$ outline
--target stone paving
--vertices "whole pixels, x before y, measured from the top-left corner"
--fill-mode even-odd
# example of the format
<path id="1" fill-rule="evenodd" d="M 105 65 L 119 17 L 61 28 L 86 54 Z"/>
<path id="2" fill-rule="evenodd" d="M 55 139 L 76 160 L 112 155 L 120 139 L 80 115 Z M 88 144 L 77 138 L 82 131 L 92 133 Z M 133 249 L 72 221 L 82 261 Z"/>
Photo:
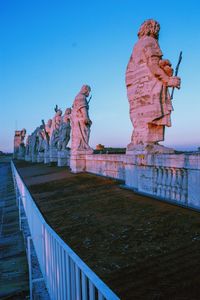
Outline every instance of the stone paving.
<path id="1" fill-rule="evenodd" d="M 11 170 L 9 162 L 0 162 L 0 231 L 0 299 L 29 299 L 29 292 L 28 269 L 26 254 L 23 235 L 19 228 L 18 213 L 18 209 L 16 205 L 16 201 L 14 188 L 12 179 Z"/>

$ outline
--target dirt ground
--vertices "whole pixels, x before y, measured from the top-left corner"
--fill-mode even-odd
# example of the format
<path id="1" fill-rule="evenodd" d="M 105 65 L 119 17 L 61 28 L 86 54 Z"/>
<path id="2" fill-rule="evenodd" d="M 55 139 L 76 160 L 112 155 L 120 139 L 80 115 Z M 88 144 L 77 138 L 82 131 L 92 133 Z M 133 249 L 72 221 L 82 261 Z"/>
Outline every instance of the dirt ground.
<path id="1" fill-rule="evenodd" d="M 65 168 L 20 162 L 16 162 L 17 167 L 44 217 L 49 224 L 61 237 L 121 299 L 174 299 L 187 300 L 200 299 L 200 213 L 169 204 L 147 197 L 135 194 L 131 191 L 120 188 L 120 182 L 118 181 L 86 173 L 78 174 L 73 174 Z"/>

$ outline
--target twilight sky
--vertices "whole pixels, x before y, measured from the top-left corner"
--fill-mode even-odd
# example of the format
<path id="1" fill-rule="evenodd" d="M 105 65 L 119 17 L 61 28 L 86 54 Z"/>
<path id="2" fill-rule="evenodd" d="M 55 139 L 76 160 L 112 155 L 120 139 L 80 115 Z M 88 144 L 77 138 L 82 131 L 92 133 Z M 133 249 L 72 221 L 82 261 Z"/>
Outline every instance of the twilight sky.
<path id="1" fill-rule="evenodd" d="M 41 123 L 41 119 L 47 120 L 53 116 L 55 103 L 64 110 L 72 105 L 73 100 L 83 84 L 89 84 L 92 89 L 92 99 L 90 103 L 90 117 L 93 122 L 90 143 L 93 148 L 99 143 L 109 146 L 125 147 L 130 141 L 132 127 L 129 117 L 129 107 L 126 94 L 125 79 L 125 70 L 134 45 L 137 40 L 137 32 L 142 22 L 147 19 L 154 18 L 160 23 L 161 27 L 159 43 L 165 58 L 169 59 L 175 68 L 180 50 L 184 52 L 179 74 L 182 79 L 182 88 L 174 93 L 172 120 L 172 127 L 166 129 L 164 145 L 174 147 L 178 149 L 196 149 L 200 144 L 200 61 L 199 57 L 200 47 L 200 5 L 198 0 L 182 1 L 153 1 L 145 0 L 141 1 L 125 0 L 78 0 L 74 1 L 50 0 L 0 0 L 0 101 L 1 105 L 0 114 L 0 150 L 7 151 L 12 151 L 14 130 L 25 128 L 29 134 Z"/>

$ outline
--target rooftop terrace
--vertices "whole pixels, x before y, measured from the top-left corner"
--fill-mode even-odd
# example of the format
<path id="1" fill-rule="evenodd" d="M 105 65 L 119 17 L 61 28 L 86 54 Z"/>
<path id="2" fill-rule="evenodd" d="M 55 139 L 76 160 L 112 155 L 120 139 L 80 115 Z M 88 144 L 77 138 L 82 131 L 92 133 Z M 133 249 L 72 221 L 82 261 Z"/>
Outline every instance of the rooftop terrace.
<path id="1" fill-rule="evenodd" d="M 147 197 L 135 194 L 131 191 L 121 188 L 119 181 L 86 173 L 78 174 L 71 173 L 69 169 L 17 161 L 15 164 L 41 212 L 48 223 L 60 236 L 103 281 L 122 299 L 199 299 L 200 291 L 200 274 L 199 270 L 200 260 L 200 216 L 197 212 L 172 205 Z"/>

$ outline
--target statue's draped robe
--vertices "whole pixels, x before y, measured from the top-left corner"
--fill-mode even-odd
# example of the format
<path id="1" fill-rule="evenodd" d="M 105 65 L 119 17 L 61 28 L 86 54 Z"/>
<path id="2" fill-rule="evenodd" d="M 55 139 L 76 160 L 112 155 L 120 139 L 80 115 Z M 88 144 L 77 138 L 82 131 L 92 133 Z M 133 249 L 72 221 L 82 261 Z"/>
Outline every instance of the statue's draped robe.
<path id="1" fill-rule="evenodd" d="M 164 130 L 165 126 L 171 126 L 170 114 L 173 109 L 172 106 L 169 93 L 167 87 L 163 85 L 162 81 L 158 79 L 158 77 L 150 71 L 148 64 L 148 58 L 155 56 L 162 58 L 162 53 L 158 44 L 158 41 L 152 37 L 146 36 L 139 39 L 133 50 L 126 72 L 126 79 L 127 91 L 130 107 L 130 117 L 134 127 L 132 138 L 132 143 L 135 144 L 156 142 L 164 140 Z"/>
<path id="2" fill-rule="evenodd" d="M 62 119 L 62 117 L 56 113 L 56 114 L 52 120 L 52 123 L 50 131 L 50 141 L 51 147 L 56 147 L 57 145 L 57 144 L 59 137 L 59 130 Z"/>
<path id="3" fill-rule="evenodd" d="M 60 150 L 65 150 L 68 143 L 70 139 L 71 126 L 70 125 L 70 116 L 68 115 L 64 115 L 62 119 L 62 120 L 59 130 L 59 146 Z"/>
<path id="4" fill-rule="evenodd" d="M 87 101 L 85 94 L 79 93 L 76 97 L 73 104 L 71 117 L 72 135 L 72 146 L 71 144 L 72 151 L 79 150 L 86 150 L 90 149 L 89 144 L 90 129 L 90 125 L 89 124 L 85 124 L 85 118 L 83 115 L 82 110 L 83 108 L 86 112 L 87 115 L 88 109 L 89 109 Z"/>

